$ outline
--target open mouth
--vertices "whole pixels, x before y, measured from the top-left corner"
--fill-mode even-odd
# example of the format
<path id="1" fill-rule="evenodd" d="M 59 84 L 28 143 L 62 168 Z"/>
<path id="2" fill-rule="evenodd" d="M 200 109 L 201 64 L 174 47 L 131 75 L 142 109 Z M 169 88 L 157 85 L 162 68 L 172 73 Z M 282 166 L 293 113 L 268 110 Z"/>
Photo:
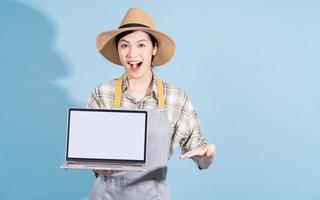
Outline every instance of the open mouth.
<path id="1" fill-rule="evenodd" d="M 140 67 L 142 64 L 142 62 L 136 61 L 129 61 L 128 64 L 130 67 L 132 71 L 137 72 L 140 68 Z"/>

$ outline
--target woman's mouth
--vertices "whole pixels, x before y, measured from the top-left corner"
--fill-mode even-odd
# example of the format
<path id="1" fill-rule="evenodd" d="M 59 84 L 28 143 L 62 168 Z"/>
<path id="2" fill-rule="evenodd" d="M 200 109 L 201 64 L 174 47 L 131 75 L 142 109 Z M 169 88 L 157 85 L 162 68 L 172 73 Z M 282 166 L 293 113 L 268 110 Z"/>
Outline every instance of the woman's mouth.
<path id="1" fill-rule="evenodd" d="M 128 64 L 133 72 L 137 72 L 140 68 L 140 67 L 142 64 L 142 62 L 138 61 L 129 61 Z"/>

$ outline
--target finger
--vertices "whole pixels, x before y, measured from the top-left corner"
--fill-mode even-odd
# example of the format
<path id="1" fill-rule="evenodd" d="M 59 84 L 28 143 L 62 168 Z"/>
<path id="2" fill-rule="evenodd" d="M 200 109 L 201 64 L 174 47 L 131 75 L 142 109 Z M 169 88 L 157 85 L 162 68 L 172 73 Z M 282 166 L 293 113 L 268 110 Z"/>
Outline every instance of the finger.
<path id="1" fill-rule="evenodd" d="M 214 154 L 214 150 L 213 146 L 209 145 L 206 152 L 206 156 L 212 156 Z"/>
<path id="2" fill-rule="evenodd" d="M 189 155 L 192 155 L 194 152 L 194 150 L 190 150 L 192 151 L 189 151 L 180 156 L 180 160 L 181 159 L 189 158 Z"/>
<path id="3" fill-rule="evenodd" d="M 106 170 L 106 174 L 107 176 L 111 176 L 117 173 L 121 172 L 121 170 Z"/>
<path id="4" fill-rule="evenodd" d="M 210 158 L 214 159 L 216 153 L 215 146 L 214 144 L 210 144 L 208 147 L 208 149 L 206 153 L 207 158 L 208 157 L 212 157 Z"/>
<path id="5" fill-rule="evenodd" d="M 113 170 L 107 170 L 106 173 L 107 176 L 111 176 L 113 174 Z"/>
<path id="6" fill-rule="evenodd" d="M 113 170 L 96 170 L 97 173 L 102 176 L 110 176 L 114 173 Z"/>
<path id="7" fill-rule="evenodd" d="M 184 154 L 180 156 L 180 159 L 190 158 L 191 157 L 198 156 L 202 156 L 206 153 L 207 149 L 206 148 L 204 149 L 198 149 L 189 151 Z"/>

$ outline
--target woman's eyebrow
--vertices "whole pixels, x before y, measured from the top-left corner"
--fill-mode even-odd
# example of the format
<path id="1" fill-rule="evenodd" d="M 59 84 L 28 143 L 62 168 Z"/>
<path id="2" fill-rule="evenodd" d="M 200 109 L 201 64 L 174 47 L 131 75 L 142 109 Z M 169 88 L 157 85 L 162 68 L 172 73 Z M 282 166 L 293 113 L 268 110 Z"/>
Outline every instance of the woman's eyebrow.
<path id="1" fill-rule="evenodd" d="M 124 39 L 120 39 L 119 42 L 124 42 L 128 43 L 130 42 Z"/>
<path id="2" fill-rule="evenodd" d="M 142 42 L 142 41 L 147 42 L 149 41 L 145 39 L 141 39 L 135 42 L 137 43 Z M 130 43 L 130 42 L 124 39 L 120 39 L 119 42 L 123 42 Z"/>

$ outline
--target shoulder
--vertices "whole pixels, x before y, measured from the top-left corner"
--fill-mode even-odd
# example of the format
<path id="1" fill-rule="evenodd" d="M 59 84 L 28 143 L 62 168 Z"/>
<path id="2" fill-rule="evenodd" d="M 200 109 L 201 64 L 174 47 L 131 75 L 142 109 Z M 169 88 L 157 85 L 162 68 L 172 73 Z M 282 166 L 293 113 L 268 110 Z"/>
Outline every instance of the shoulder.
<path id="1" fill-rule="evenodd" d="M 95 88 L 93 90 L 91 93 L 88 103 L 87 107 L 94 108 L 111 108 L 114 97 L 114 91 L 116 83 L 116 80 L 111 80 L 99 85 Z"/>
<path id="2" fill-rule="evenodd" d="M 116 80 L 112 80 L 108 81 L 99 85 L 94 88 L 91 95 L 94 96 L 98 97 L 109 96 L 113 96 L 115 88 L 116 82 Z"/>
<path id="3" fill-rule="evenodd" d="M 181 88 L 171 84 L 172 83 L 164 82 L 164 86 L 166 102 L 168 105 L 169 106 L 176 106 L 183 107 L 184 103 L 185 104 L 187 100 L 188 102 L 188 97 L 185 91 L 181 89 Z"/>
<path id="4" fill-rule="evenodd" d="M 166 92 L 170 93 L 169 95 L 175 94 L 176 95 L 183 96 L 187 96 L 184 90 L 179 87 L 176 86 L 170 83 L 166 82 L 163 81 L 165 90 Z"/>

